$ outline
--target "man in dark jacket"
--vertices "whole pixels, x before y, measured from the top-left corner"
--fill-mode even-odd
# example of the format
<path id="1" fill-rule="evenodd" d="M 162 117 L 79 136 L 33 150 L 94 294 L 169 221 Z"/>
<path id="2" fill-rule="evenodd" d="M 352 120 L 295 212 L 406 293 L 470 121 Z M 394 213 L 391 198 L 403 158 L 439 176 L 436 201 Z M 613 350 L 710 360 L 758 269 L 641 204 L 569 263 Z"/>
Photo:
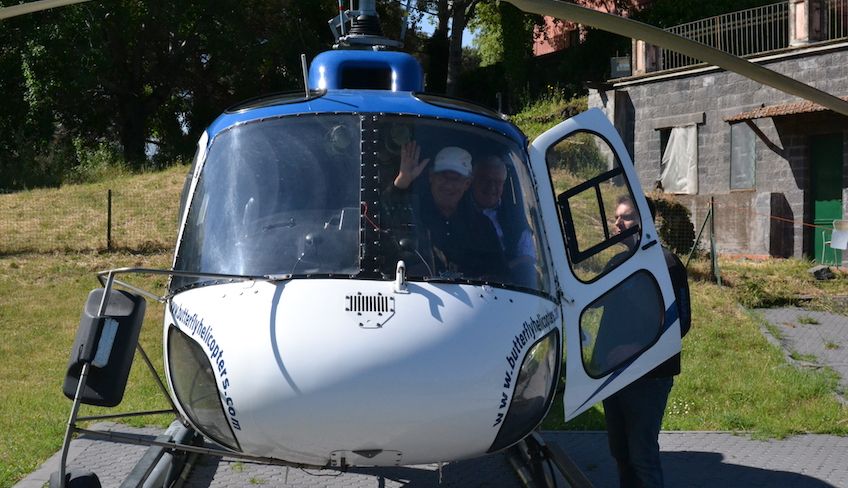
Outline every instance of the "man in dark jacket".
<path id="1" fill-rule="evenodd" d="M 658 438 L 668 397 L 673 384 L 673 377 L 681 372 L 679 353 L 642 377 L 603 401 L 610 450 L 617 463 L 621 488 L 652 488 L 665 486 L 660 460 Z M 685 269 L 676 256 L 669 250 L 662 248 L 670 271 L 681 327 L 681 334 L 685 334 L 691 324 L 688 283 Z M 627 198 L 618 199 L 615 211 L 615 227 L 619 232 L 639 223 L 639 216 L 631 199 Z"/>

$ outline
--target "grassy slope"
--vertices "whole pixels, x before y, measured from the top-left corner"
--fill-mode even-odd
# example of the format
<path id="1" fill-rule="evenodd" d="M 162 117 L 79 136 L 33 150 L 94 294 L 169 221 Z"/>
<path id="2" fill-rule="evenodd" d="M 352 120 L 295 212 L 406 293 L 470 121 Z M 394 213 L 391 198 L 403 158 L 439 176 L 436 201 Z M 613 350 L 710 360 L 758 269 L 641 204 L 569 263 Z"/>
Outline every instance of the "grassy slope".
<path id="1" fill-rule="evenodd" d="M 96 271 L 123 266 L 168 267 L 171 257 L 165 254 L 137 255 L 126 253 L 74 253 L 55 255 L 31 254 L 0 258 L 0 330 L 4 334 L 0 346 L 0 375 L 5 381 L 5 390 L 13 393 L 0 396 L 0 433 L 0 486 L 9 486 L 55 452 L 60 446 L 71 404 L 61 393 L 63 377 L 84 301 L 89 290 L 100 286 L 95 278 Z M 126 400 L 117 410 L 124 411 L 142 408 L 167 408 L 167 402 L 157 392 L 157 387 L 141 361 L 136 361 L 133 366 Z M 142 330 L 142 343 L 153 360 L 161 364 L 161 319 L 163 311 L 160 305 L 148 302 L 147 320 Z M 145 286 L 155 289 L 157 284 L 152 280 L 146 280 Z M 96 413 L 97 409 L 83 408 L 83 414 Z"/>
<path id="2" fill-rule="evenodd" d="M 142 247 L 161 249 L 170 248 L 175 240 L 176 220 L 179 195 L 188 166 L 177 166 L 163 172 L 119 177 L 112 180 L 91 184 L 69 185 L 56 189 L 40 189 L 10 194 L 0 194 L 0 253 L 25 251 L 48 252 L 58 249 L 81 250 L 105 248 L 107 190 L 112 188 L 112 233 L 114 247 L 138 249 Z"/>

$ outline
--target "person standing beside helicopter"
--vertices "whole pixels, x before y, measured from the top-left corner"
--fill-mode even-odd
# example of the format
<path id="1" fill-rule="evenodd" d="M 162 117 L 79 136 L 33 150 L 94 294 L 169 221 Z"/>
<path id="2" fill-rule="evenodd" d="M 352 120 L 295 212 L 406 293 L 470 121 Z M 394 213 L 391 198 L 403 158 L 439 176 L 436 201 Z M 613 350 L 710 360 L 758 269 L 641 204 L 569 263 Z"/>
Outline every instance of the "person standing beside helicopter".
<path id="1" fill-rule="evenodd" d="M 681 373 L 681 357 L 679 352 L 634 382 L 607 398 L 603 401 L 610 453 L 616 460 L 621 488 L 660 488 L 664 486 L 658 439 L 665 409 L 675 376 Z M 685 267 L 671 251 L 664 247 L 662 249 L 670 274 L 680 321 L 681 335 L 685 335 L 691 324 L 691 316 L 688 281 Z M 617 234 L 640 223 L 639 214 L 632 199 L 628 196 L 622 196 L 616 202 L 613 233 Z M 638 243 L 638 234 L 633 234 L 623 242 L 630 250 L 619 256 L 626 259 Z M 616 360 L 608 359 L 609 363 L 618 362 L 632 356 L 640 348 L 636 345 L 627 351 L 625 345 L 619 353 L 620 359 Z M 653 219 L 655 210 L 652 202 L 648 200 L 650 211 Z M 608 264 L 614 268 L 618 255 Z"/>
<path id="2" fill-rule="evenodd" d="M 455 146 L 448 146 L 441 149 L 435 156 L 428 178 L 430 191 L 425 193 L 413 207 L 416 222 L 426 233 L 418 232 L 418 237 L 429 242 L 433 253 L 435 269 L 430 272 L 437 276 L 447 276 L 457 272 L 462 278 L 506 280 L 508 273 L 505 259 L 493 226 L 484 216 L 476 211 L 465 196 L 471 185 L 472 158 L 468 150 Z M 412 183 L 425 171 L 431 159 L 420 160 L 421 149 L 415 140 L 402 145 L 398 173 L 384 196 L 390 214 L 397 214 L 395 207 L 410 204 Z M 428 249 L 427 245 L 419 242 L 420 249 Z"/>

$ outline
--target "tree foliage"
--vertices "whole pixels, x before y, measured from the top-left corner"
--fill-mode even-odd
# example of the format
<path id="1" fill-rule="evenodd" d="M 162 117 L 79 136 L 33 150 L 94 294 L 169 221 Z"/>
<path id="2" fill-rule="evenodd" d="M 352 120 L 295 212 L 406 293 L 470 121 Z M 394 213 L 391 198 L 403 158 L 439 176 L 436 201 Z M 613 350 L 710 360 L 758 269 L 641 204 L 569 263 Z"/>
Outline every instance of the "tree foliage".
<path id="1" fill-rule="evenodd" d="M 299 57 L 302 52 L 309 58 L 329 47 L 333 40 L 325 22 L 337 13 L 337 0 L 214 0 L 181 0 L 114 0 L 107 2 L 92 2 L 4 20 L 0 28 L 0 88 L 5 98 L 0 110 L 0 190 L 59 184 L 68 173 L 87 161 L 123 160 L 132 169 L 188 158 L 200 133 L 224 108 L 242 99 L 269 92 L 298 89 L 302 83 Z M 501 90 L 516 108 L 531 84 L 564 87 L 566 93 L 580 93 L 583 81 L 603 78 L 609 56 L 627 49 L 628 41 L 587 29 L 582 46 L 564 53 L 558 65 L 541 65 L 529 55 L 539 18 L 525 15 L 510 5 L 494 0 L 417 0 L 417 23 L 425 11 L 435 14 L 435 31 L 428 40 L 413 29 L 406 34 L 407 48 L 423 59 L 428 90 L 464 95 L 487 83 L 486 100 Z M 634 17 L 659 26 L 668 26 L 733 10 L 765 4 L 774 0 L 656 0 Z M 478 30 L 476 46 L 480 64 L 498 76 L 486 81 L 460 78 L 474 60 L 460 47 L 466 24 Z M 401 12 L 398 1 L 382 0 L 377 3 L 387 36 L 398 38 Z M 636 0 L 576 0 L 582 4 L 618 13 L 631 8 Z M 156 147 L 156 156 L 150 160 L 150 147 Z M 18 0 L 0 0 L 7 5 Z"/>
<path id="2" fill-rule="evenodd" d="M 0 188 L 10 189 L 59 183 L 63 174 L 79 163 L 79 148 L 115 147 L 131 167 L 150 165 L 147 156 L 150 143 L 159 148 L 155 162 L 187 157 L 200 133 L 226 106 L 258 94 L 301 87 L 300 53 L 311 58 L 333 42 L 325 22 L 337 11 L 333 0 L 302 2 L 294 0 L 211 1 L 119 0 L 108 2 L 94 2 L 8 19 L 0 30 L 0 87 L 8 98 L 0 112 Z"/>
<path id="3" fill-rule="evenodd" d="M 461 75 L 467 63 L 465 56 L 467 52 L 462 45 L 463 34 L 467 26 L 474 22 L 477 8 L 482 4 L 481 0 L 419 0 L 416 7 L 421 11 L 428 12 L 434 16 L 435 27 L 432 35 L 426 42 L 423 54 L 428 91 L 444 93 L 454 96 L 458 95 Z"/>

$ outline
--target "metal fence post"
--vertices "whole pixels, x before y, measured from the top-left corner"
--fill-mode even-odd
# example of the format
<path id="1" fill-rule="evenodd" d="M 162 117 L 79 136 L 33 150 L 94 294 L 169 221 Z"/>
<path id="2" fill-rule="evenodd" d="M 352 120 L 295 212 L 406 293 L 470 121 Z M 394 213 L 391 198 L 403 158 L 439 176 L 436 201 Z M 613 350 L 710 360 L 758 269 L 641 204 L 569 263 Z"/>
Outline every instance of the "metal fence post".
<path id="1" fill-rule="evenodd" d="M 107 215 L 106 244 L 107 250 L 112 250 L 111 228 L 112 224 L 112 190 L 108 188 L 107 193 Z"/>
<path id="2" fill-rule="evenodd" d="M 718 285 L 722 285 L 717 257 L 717 249 L 715 235 L 715 206 L 714 197 L 710 197 L 710 247 L 712 271 Z"/>

